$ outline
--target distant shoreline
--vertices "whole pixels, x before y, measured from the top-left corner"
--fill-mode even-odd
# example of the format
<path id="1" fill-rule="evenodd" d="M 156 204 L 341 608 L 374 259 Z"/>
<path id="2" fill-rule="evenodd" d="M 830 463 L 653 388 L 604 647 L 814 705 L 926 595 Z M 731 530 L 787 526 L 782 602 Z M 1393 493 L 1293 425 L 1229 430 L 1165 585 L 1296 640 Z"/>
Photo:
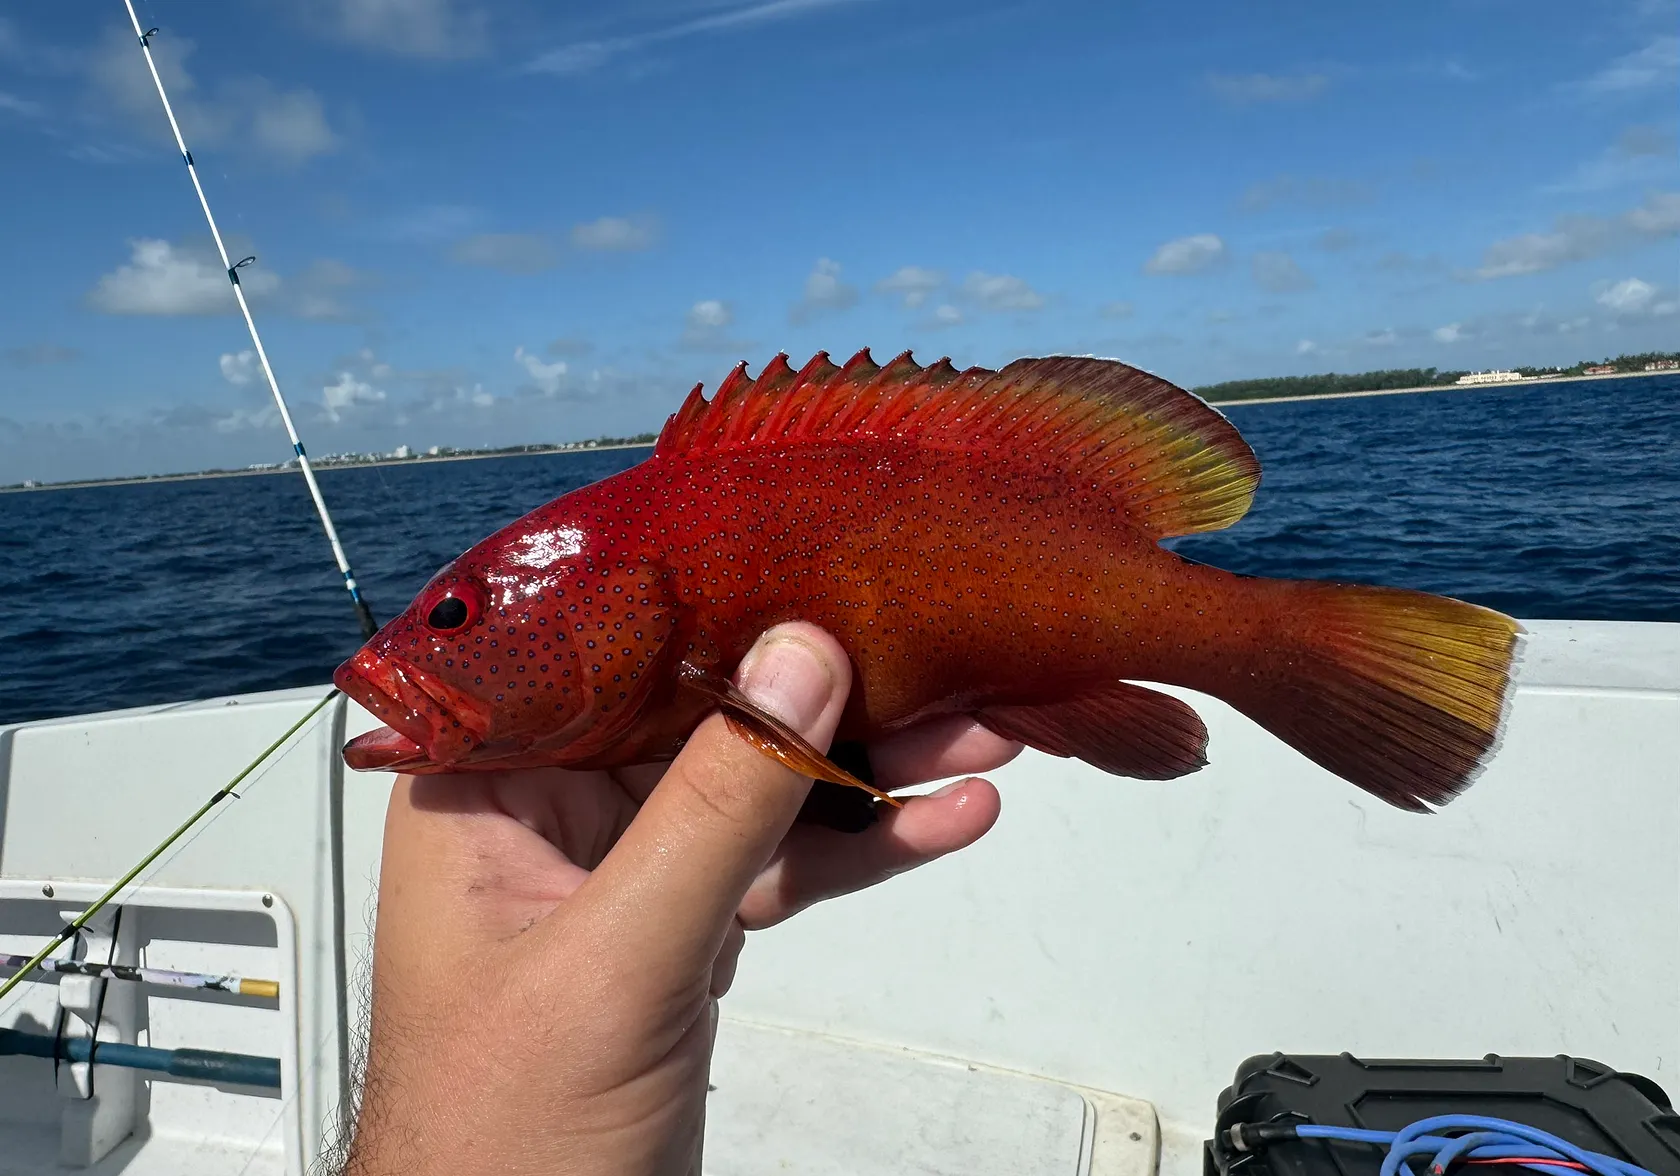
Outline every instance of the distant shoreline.
<path id="1" fill-rule="evenodd" d="M 1580 382 L 1651 377 L 1676 374 L 1671 372 L 1619 372 L 1606 374 L 1527 378 L 1496 383 L 1424 385 L 1400 388 L 1321 393 L 1289 396 L 1207 400 L 1209 404 L 1222 409 L 1241 406 L 1451 391 L 1466 392 Z M 426 455 L 314 466 L 315 473 L 323 475 L 346 470 L 504 458 L 526 458 L 654 447 L 655 442 L 633 442 L 564 449 L 560 448 L 531 451 L 466 453 L 432 456 Z M 34 486 L 0 486 L 0 494 L 188 481 L 223 478 L 296 474 L 299 468 L 290 464 L 271 468 L 198 472 L 47 483 Z"/>
<path id="2" fill-rule="evenodd" d="M 316 475 L 360 469 L 504 458 L 529 458 L 653 447 L 654 441 L 528 451 L 462 453 L 436 456 L 424 455 L 405 458 L 387 458 L 349 463 L 311 464 Z M 0 493 L 18 493 L 243 477 L 296 474 L 300 469 L 295 465 L 288 465 L 254 469 L 210 471 L 48 483 L 32 486 L 0 486 Z"/>
<path id="3" fill-rule="evenodd" d="M 1641 371 L 1586 375 L 1524 378 L 1517 380 L 1472 384 L 1438 384 L 1386 389 L 1320 393 L 1278 397 L 1239 398 L 1222 400 L 1207 400 L 1209 404 L 1222 408 L 1241 405 L 1286 403 L 1306 401 L 1448 391 L 1462 392 L 1551 385 L 1555 384 L 1635 378 L 1650 378 L 1659 376 L 1680 374 L 1672 371 L 1645 372 Z"/>

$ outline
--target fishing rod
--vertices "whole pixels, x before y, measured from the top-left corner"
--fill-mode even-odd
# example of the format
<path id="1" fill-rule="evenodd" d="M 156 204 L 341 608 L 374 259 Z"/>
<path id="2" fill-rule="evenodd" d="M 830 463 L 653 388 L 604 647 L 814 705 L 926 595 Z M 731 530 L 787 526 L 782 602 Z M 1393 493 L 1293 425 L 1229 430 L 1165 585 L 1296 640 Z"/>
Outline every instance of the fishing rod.
<path id="1" fill-rule="evenodd" d="M 0 1028 L 0 1055 L 34 1056 L 61 1062 L 107 1065 L 157 1072 L 194 1081 L 252 1086 L 280 1090 L 283 1069 L 279 1058 L 194 1049 L 164 1049 L 84 1038 L 64 1038 Z"/>
<path id="2" fill-rule="evenodd" d="M 84 960 L 54 959 L 48 958 L 35 965 L 41 972 L 84 976 L 167 987 L 217 991 L 246 996 L 278 998 L 280 988 L 279 981 L 228 974 L 197 973 L 117 964 L 101 964 Z M 19 969 L 29 964 L 28 957 L 12 954 L 0 954 L 0 967 Z"/>
<path id="3" fill-rule="evenodd" d="M 235 263 L 231 260 L 214 218 L 190 151 L 186 145 L 150 49 L 150 39 L 160 31 L 155 27 L 143 31 L 132 0 L 123 0 L 156 89 L 249 332 L 253 345 L 340 571 L 358 616 L 364 638 L 371 638 L 379 629 L 361 593 L 321 492 L 303 444 L 295 428 L 286 402 L 265 350 L 238 276 L 238 270 L 257 259 L 250 255 Z"/>
<path id="4" fill-rule="evenodd" d="M 278 995 L 279 982 L 229 976 L 221 977 L 110 967 L 91 972 L 78 961 L 49 960 L 53 953 L 79 934 L 85 926 L 223 802 L 244 795 L 235 789 L 341 694 L 333 688 L 96 899 L 70 921 L 30 958 L 4 956 L 4 964 L 18 970 L 0 983 L 0 1001 L 40 969 L 220 990 L 267 997 Z M 256 259 L 249 256 L 233 264 L 220 233 L 149 47 L 157 28 L 142 29 L 132 0 L 123 2 L 208 225 L 317 512 L 358 617 L 364 637 L 372 637 L 379 628 L 361 593 L 264 347 L 238 276 L 238 270 Z M 277 1060 L 195 1050 L 164 1051 L 100 1042 L 100 1062 L 212 1079 L 217 1076 L 279 1088 L 280 1078 Z M 11 1032 L 0 1053 L 38 1053 L 42 1045 L 29 1035 Z M 54 1058 L 93 1062 L 93 1046 L 69 1042 L 66 1048 L 54 1043 Z M 340 1033 L 347 1034 L 340 1006 Z M 341 1083 L 345 1081 L 345 1064 L 341 1058 Z"/>
<path id="5" fill-rule="evenodd" d="M 331 690 L 225 785 L 211 796 L 193 813 L 91 904 L 56 933 L 46 945 L 25 961 L 17 972 L 0 984 L 1 1000 L 46 961 L 51 954 L 81 931 L 83 927 L 224 800 L 242 795 L 234 790 L 295 734 L 319 714 L 339 693 L 336 688 Z"/>

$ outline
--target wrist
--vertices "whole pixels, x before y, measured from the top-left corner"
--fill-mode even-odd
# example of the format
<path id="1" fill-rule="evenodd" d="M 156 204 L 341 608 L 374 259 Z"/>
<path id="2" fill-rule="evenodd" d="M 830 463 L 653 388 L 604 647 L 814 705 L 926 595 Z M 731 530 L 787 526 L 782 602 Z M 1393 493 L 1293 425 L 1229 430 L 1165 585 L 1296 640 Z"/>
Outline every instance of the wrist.
<path id="1" fill-rule="evenodd" d="M 708 1067 L 703 1065 L 682 1090 L 650 1091 L 637 1084 L 598 1094 L 563 1096 L 528 1073 L 523 1079 L 498 1065 L 494 1073 L 456 1059 L 410 1069 L 426 1078 L 398 1083 L 384 1079 L 372 1060 L 341 1176 L 460 1176 L 464 1173 L 493 1172 L 501 1176 L 699 1176 Z"/>

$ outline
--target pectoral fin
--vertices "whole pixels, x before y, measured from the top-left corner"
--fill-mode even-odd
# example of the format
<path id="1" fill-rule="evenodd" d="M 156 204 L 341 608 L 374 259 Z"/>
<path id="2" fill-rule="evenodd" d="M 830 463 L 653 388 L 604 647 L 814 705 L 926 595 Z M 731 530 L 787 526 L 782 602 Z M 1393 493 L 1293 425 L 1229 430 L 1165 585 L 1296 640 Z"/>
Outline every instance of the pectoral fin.
<path id="1" fill-rule="evenodd" d="M 1164 693 L 1118 681 L 1099 690 L 1061 703 L 1033 706 L 1006 705 L 985 707 L 976 716 L 991 731 L 1055 756 L 1076 758 L 1115 775 L 1152 780 L 1172 779 L 1195 771 L 1206 764 L 1207 730 L 1197 714 L 1186 704 Z"/>
<path id="2" fill-rule="evenodd" d="M 879 790 L 838 766 L 780 720 L 751 701 L 726 678 L 684 662 L 679 671 L 679 681 L 713 700 L 723 712 L 731 730 L 750 745 L 794 771 L 816 780 L 841 784 L 860 789 L 895 807 L 902 807 L 903 802 Z"/>

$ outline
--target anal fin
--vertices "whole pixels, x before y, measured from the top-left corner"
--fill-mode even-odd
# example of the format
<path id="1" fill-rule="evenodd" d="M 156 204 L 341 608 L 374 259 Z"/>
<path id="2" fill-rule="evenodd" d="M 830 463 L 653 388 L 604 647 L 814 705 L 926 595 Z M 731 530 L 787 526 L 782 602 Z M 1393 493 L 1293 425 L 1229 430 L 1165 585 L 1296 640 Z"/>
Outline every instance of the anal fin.
<path id="1" fill-rule="evenodd" d="M 1054 704 L 989 706 L 976 713 L 980 722 L 995 733 L 1052 755 L 1078 759 L 1113 775 L 1152 780 L 1171 779 L 1194 772 L 1206 764 L 1207 731 L 1201 719 L 1188 705 L 1164 693 L 1123 682 L 1115 682 L 1096 691 Z"/>
<path id="2" fill-rule="evenodd" d="M 820 779 L 815 781 L 795 821 L 847 833 L 858 833 L 872 827 L 879 819 L 881 804 L 871 796 L 855 788 Z M 828 761 L 873 786 L 876 781 L 865 743 L 854 742 L 836 742 L 828 751 Z"/>
<path id="3" fill-rule="evenodd" d="M 903 802 L 878 789 L 837 765 L 779 719 L 752 702 L 728 679 L 685 662 L 678 668 L 681 682 L 716 702 L 723 712 L 731 730 L 751 746 L 796 772 L 813 779 L 857 788 L 894 807 L 902 807 Z"/>

